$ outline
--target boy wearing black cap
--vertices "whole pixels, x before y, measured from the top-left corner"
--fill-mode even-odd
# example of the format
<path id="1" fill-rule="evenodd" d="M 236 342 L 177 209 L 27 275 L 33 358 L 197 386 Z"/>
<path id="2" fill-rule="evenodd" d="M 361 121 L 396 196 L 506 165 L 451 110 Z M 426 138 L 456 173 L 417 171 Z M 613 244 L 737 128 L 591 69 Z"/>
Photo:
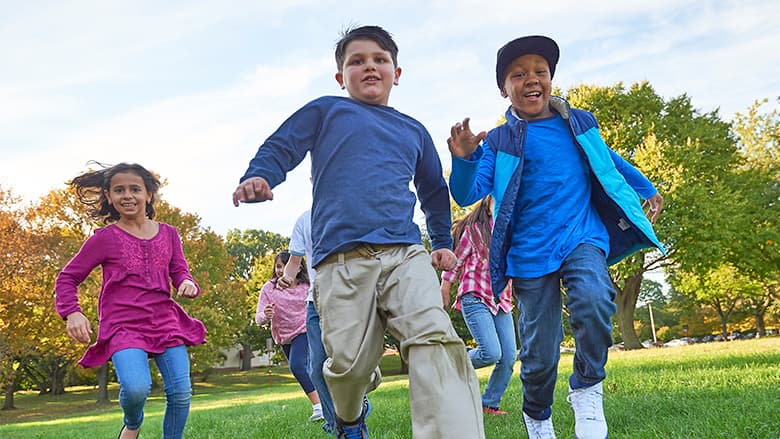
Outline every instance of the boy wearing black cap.
<path id="1" fill-rule="evenodd" d="M 468 118 L 452 127 L 448 144 L 453 157 L 450 187 L 454 199 L 464 207 L 491 193 L 495 200 L 493 237 L 490 250 L 490 264 L 493 292 L 502 292 L 509 278 L 513 280 L 514 294 L 522 314 L 518 322 L 524 419 L 530 438 L 554 438 L 551 409 L 562 337 L 560 284 L 567 290 L 567 303 L 576 349 L 568 399 L 575 413 L 575 437 L 604 439 L 608 431 L 603 412 L 603 382 L 611 336 L 615 294 L 607 267 L 639 249 L 652 246 L 664 251 L 651 226 L 662 210 L 663 199 L 649 180 L 604 143 L 592 113 L 570 107 L 564 99 L 550 96 L 559 50 L 554 40 L 543 36 L 527 36 L 510 41 L 497 52 L 496 79 L 501 94 L 512 102 L 506 113 L 506 123 L 488 132 L 472 133 Z M 646 215 L 638 197 L 649 207 Z"/>

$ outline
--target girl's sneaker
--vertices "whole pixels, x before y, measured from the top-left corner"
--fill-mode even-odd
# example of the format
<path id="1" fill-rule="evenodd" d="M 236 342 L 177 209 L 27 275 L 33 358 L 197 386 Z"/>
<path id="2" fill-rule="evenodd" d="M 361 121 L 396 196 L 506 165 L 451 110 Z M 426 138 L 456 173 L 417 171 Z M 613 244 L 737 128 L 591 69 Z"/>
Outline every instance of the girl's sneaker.
<path id="1" fill-rule="evenodd" d="M 506 415 L 509 413 L 498 408 L 483 406 L 483 413 L 490 415 L 496 415 L 501 416 Z"/>
<path id="2" fill-rule="evenodd" d="M 317 404 L 313 405 L 313 412 L 309 419 L 310 422 L 315 422 L 319 421 L 324 420 L 324 418 L 321 404 Z"/>

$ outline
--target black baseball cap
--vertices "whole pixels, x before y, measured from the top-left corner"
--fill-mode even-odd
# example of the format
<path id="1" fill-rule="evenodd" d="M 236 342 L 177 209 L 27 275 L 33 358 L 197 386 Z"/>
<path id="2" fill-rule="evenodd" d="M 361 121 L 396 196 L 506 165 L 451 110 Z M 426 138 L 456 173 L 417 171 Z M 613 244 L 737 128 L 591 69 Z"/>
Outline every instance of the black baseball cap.
<path id="1" fill-rule="evenodd" d="M 555 41 L 548 37 L 544 36 L 535 35 L 518 38 L 509 42 L 499 49 L 497 54 L 496 75 L 497 84 L 500 90 L 504 82 L 506 70 L 513 61 L 517 58 L 524 55 L 533 54 L 539 55 L 546 59 L 549 66 L 551 79 L 554 75 L 557 62 L 559 58 L 559 48 Z"/>

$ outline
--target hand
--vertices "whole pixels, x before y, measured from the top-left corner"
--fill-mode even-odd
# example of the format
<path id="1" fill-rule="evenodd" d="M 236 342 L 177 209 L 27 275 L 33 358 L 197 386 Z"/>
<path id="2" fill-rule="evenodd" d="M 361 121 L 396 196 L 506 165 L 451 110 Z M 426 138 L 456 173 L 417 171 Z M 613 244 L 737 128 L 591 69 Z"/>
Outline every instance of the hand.
<path id="1" fill-rule="evenodd" d="M 443 280 L 442 281 L 440 289 L 442 298 L 443 306 L 446 310 L 450 305 L 450 293 L 452 284 L 449 281 Z"/>
<path id="2" fill-rule="evenodd" d="M 484 130 L 475 136 L 471 130 L 469 124 L 470 118 L 465 118 L 462 123 L 457 123 L 451 127 L 451 136 L 446 140 L 450 151 L 455 156 L 461 158 L 469 157 L 476 149 L 480 142 L 486 137 L 487 133 Z"/>
<path id="3" fill-rule="evenodd" d="M 240 202 L 260 202 L 273 199 L 273 194 L 267 181 L 261 177 L 252 177 L 239 184 L 239 185 L 233 194 L 233 204 L 237 207 Z"/>
<path id="4" fill-rule="evenodd" d="M 272 319 L 274 315 L 274 312 L 275 304 L 272 303 L 265 306 L 264 311 L 264 315 L 265 315 L 267 319 Z"/>
<path id="5" fill-rule="evenodd" d="M 457 258 L 451 250 L 444 248 L 431 251 L 432 266 L 438 270 L 442 270 L 446 271 L 451 270 L 456 266 L 457 262 Z"/>
<path id="6" fill-rule="evenodd" d="M 198 292 L 197 286 L 195 285 L 196 284 L 188 279 L 182 282 L 178 289 L 177 293 L 177 297 L 182 297 L 182 296 L 190 298 L 197 296 Z"/>
<path id="7" fill-rule="evenodd" d="M 651 223 L 655 223 L 659 216 L 663 208 L 663 197 L 659 194 L 661 193 L 657 193 L 651 197 L 644 202 L 642 206 L 643 209 L 648 208 L 646 214 L 649 219 Z"/>
<path id="8" fill-rule="evenodd" d="M 75 341 L 86 344 L 90 342 L 92 332 L 89 320 L 80 312 L 75 312 L 66 316 L 67 321 L 66 330 L 69 337 Z"/>

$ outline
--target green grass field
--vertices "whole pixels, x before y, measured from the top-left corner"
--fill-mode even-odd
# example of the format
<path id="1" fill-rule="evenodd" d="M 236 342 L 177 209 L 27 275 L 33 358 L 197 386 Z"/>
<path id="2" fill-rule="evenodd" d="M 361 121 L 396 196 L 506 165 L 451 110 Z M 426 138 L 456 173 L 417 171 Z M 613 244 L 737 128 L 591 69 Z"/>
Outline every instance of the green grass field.
<path id="1" fill-rule="evenodd" d="M 605 410 L 610 428 L 610 438 L 780 438 L 780 337 L 611 353 L 605 385 Z M 267 369 L 214 374 L 208 383 L 197 383 L 185 435 L 188 439 L 207 438 L 327 438 L 318 424 L 306 422 L 312 408 L 286 367 L 276 367 L 269 374 Z M 61 397 L 39 396 L 33 392 L 16 394 L 16 410 L 0 411 L 0 438 L 115 438 L 121 426 L 121 410 L 116 402 L 117 388 L 115 384 L 111 389 L 112 405 L 97 406 L 95 388 L 71 388 Z M 383 384 L 370 395 L 374 409 L 368 421 L 372 438 L 398 439 L 411 437 L 407 378 L 396 373 L 400 364 L 397 357 L 385 357 L 382 367 L 386 374 Z M 485 418 L 486 438 L 526 438 L 522 423 L 519 367 L 517 363 L 515 375 L 500 407 L 510 415 Z M 573 438 L 573 417 L 566 398 L 568 376 L 572 367 L 572 354 L 563 354 L 561 360 L 553 413 L 556 432 L 559 438 Z M 155 390 L 147 405 L 145 422 L 141 431 L 141 438 L 160 438 L 165 396 Z M 477 370 L 482 386 L 487 381 L 491 368 Z"/>

